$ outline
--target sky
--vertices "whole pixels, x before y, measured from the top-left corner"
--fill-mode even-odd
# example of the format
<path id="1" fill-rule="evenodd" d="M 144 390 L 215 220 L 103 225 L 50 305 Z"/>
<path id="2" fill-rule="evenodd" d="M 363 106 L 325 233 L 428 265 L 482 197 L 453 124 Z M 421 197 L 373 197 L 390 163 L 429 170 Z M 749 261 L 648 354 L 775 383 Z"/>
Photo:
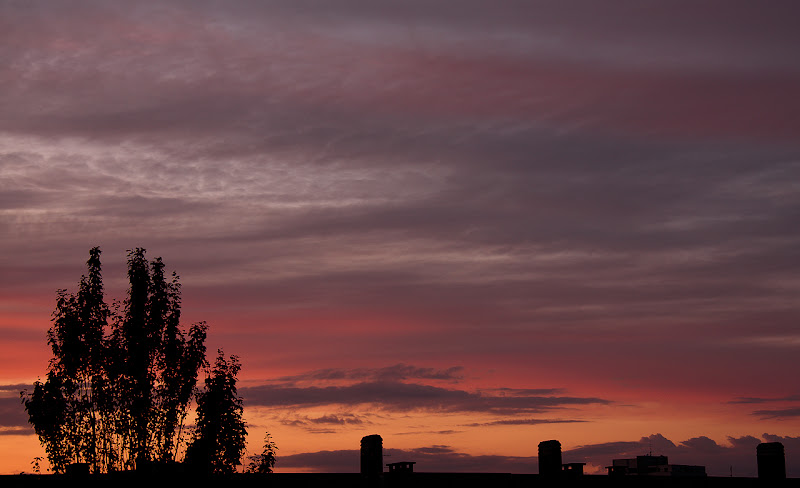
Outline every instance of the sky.
<path id="1" fill-rule="evenodd" d="M 755 445 L 768 440 L 785 444 L 789 476 L 800 476 L 800 36 L 796 1 L 680 0 L 502 0 L 28 1 L 0 0 L 0 469 L 0 473 L 30 472 L 32 458 L 44 455 L 19 403 L 19 392 L 45 373 L 50 353 L 45 340 L 58 288 L 75 291 L 91 247 L 100 246 L 108 302 L 126 297 L 125 250 L 141 247 L 182 276 L 184 325 L 203 320 L 210 325 L 208 348 L 241 357 L 240 386 L 253 454 L 268 430 L 279 447 L 277 471 L 356 471 L 361 436 L 381 434 L 388 461 L 414 460 L 418 471 L 537 472 L 536 449 L 541 440 L 560 439 L 566 462 L 588 462 L 587 470 L 601 474 L 613 458 L 665 453 L 673 463 L 705 465 L 711 475 L 755 476 Z"/>

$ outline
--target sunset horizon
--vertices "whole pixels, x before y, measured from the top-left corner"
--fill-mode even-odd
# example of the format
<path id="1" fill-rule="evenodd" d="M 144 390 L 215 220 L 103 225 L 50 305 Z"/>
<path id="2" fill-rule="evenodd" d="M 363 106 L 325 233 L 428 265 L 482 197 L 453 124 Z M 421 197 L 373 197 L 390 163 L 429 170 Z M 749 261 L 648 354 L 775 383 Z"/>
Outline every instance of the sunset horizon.
<path id="1" fill-rule="evenodd" d="M 566 462 L 586 463 L 586 473 L 603 475 L 613 459 L 663 453 L 674 463 L 706 466 L 709 476 L 756 477 L 756 445 L 779 441 L 785 446 L 787 475 L 800 478 L 800 55 L 800 6 L 789 0 L 757 5 L 744 1 L 515 1 L 343 0 L 322 5 L 312 1 L 42 1 L 0 3 L 0 276 L 0 474 L 31 473 L 35 457 L 47 458 L 20 401 L 20 393 L 45 377 L 52 354 L 46 339 L 59 290 L 76 293 L 92 248 L 100 247 L 106 303 L 126 299 L 128 251 L 141 247 L 181 278 L 181 326 L 206 321 L 208 359 L 221 349 L 242 361 L 237 383 L 248 428 L 248 456 L 259 451 L 266 431 L 278 445 L 276 472 L 359 472 L 359 440 L 379 433 L 388 461 L 416 461 L 416 471 L 535 473 L 538 442 L 558 439 Z"/>

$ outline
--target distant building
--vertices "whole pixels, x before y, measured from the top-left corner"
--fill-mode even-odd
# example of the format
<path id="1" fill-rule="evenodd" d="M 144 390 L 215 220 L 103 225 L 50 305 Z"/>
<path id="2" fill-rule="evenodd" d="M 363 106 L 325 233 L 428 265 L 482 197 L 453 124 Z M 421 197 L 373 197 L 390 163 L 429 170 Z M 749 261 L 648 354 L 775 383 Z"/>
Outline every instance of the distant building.
<path id="1" fill-rule="evenodd" d="M 584 475 L 584 467 L 586 463 L 578 462 L 573 462 L 571 463 L 566 463 L 562 465 L 562 475 L 570 478 L 575 477 L 579 477 Z"/>
<path id="2" fill-rule="evenodd" d="M 647 455 L 629 459 L 614 459 L 611 466 L 607 466 L 608 474 L 614 476 L 661 476 L 684 477 L 703 477 L 707 476 L 706 471 L 704 466 L 669 464 L 667 456 L 657 456 Z"/>
<path id="3" fill-rule="evenodd" d="M 406 474 L 413 473 L 413 465 L 417 463 L 413 462 L 402 461 L 404 462 L 399 462 L 389 463 L 385 465 L 389 468 L 389 473 L 396 474 Z"/>

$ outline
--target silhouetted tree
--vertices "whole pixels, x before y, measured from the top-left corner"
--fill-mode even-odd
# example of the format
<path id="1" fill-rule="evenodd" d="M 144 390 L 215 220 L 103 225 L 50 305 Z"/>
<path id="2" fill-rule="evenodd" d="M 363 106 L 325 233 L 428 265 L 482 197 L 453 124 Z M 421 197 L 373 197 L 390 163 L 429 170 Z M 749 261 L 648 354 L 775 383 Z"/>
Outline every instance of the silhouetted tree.
<path id="1" fill-rule="evenodd" d="M 144 249 L 138 248 L 128 253 L 128 274 L 130 285 L 127 298 L 110 310 L 104 299 L 99 247 L 90 250 L 86 276 L 81 277 L 77 295 L 58 290 L 52 326 L 47 335 L 53 354 L 45 382 L 37 381 L 31 394 L 21 392 L 22 400 L 32 425 L 46 451 L 53 471 L 61 473 L 70 462 L 88 462 L 94 472 L 133 468 L 141 460 L 173 461 L 181 444 L 182 428 L 193 395 L 199 369 L 205 365 L 206 323 L 196 323 L 185 333 L 180 326 L 180 287 L 177 274 L 173 273 L 171 282 L 165 281 L 163 261 L 159 258 L 147 263 Z"/>
<path id="2" fill-rule="evenodd" d="M 274 441 L 272 440 L 271 436 L 267 431 L 264 438 L 264 443 L 261 454 L 249 456 L 250 462 L 247 468 L 247 472 L 254 473 L 272 473 L 276 460 L 276 452 L 278 448 Z"/>
<path id="3" fill-rule="evenodd" d="M 22 398 L 29 415 L 29 419 L 45 448 L 54 471 L 62 471 L 66 465 L 74 461 L 89 462 L 96 470 L 98 465 L 97 430 L 102 416 L 95 393 L 102 387 L 102 371 L 105 355 L 103 340 L 103 330 L 110 312 L 103 299 L 103 289 L 98 248 L 92 248 L 87 265 L 88 274 L 81 277 L 77 294 L 71 294 L 63 289 L 57 291 L 56 309 L 53 314 L 53 326 L 48 330 L 47 339 L 53 353 L 45 383 L 35 382 L 33 394 Z"/>
<path id="4" fill-rule="evenodd" d="M 227 361 L 222 350 L 218 350 L 218 355 L 213 369 L 206 377 L 204 390 L 197 395 L 197 418 L 194 436 L 186 451 L 186 462 L 197 469 L 213 474 L 231 474 L 240 463 L 245 447 L 246 430 L 242 415 L 243 411 L 242 398 L 238 396 L 236 387 L 237 375 L 241 367 L 237 356 L 231 356 Z"/>
<path id="5" fill-rule="evenodd" d="M 127 440 L 133 461 L 144 460 L 172 461 L 179 446 L 182 427 L 193 393 L 199 369 L 205 364 L 205 342 L 207 327 L 205 323 L 194 324 L 185 335 L 180 328 L 180 286 L 177 275 L 173 273 L 172 282 L 166 283 L 162 258 L 158 258 L 148 265 L 142 248 L 129 252 L 128 269 L 130 288 L 121 313 L 116 315 L 111 342 L 116 353 L 110 365 L 115 382 L 126 395 L 120 399 L 122 410 L 130 413 L 125 422 Z"/>

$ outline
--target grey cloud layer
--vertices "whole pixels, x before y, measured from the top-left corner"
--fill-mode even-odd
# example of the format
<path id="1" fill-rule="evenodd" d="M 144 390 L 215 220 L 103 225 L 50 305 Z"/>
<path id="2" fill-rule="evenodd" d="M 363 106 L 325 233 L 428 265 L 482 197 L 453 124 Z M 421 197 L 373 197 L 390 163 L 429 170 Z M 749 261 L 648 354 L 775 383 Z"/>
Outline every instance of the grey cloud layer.
<path id="1" fill-rule="evenodd" d="M 468 413 L 480 417 L 491 416 L 488 421 L 465 424 L 460 427 L 478 427 L 588 422 L 584 420 L 557 418 L 531 418 L 525 416 L 532 414 L 549 414 L 560 411 L 572 411 L 571 415 L 578 416 L 580 407 L 595 405 L 611 405 L 611 401 L 599 398 L 566 396 L 563 389 L 507 388 L 503 387 L 471 391 L 455 388 L 454 385 L 465 379 L 463 367 L 435 368 L 399 364 L 387 367 L 347 369 L 330 368 L 279 378 L 269 384 L 243 387 L 240 391 L 248 407 L 260 407 L 270 409 L 274 419 L 284 425 L 303 429 L 312 433 L 335 433 L 340 429 L 376 424 L 383 425 L 394 415 L 420 411 L 427 414 Z M 320 406 L 334 413 L 306 415 L 295 411 L 310 408 L 317 412 Z M 438 435 L 454 434 L 462 431 L 449 430 L 432 432 Z M 415 431 L 399 435 L 421 434 L 429 431 Z M 294 412 L 290 417 L 279 412 L 288 410 Z M 448 386 L 433 386 L 431 382 Z"/>
<path id="2" fill-rule="evenodd" d="M 767 409 L 757 410 L 752 413 L 757 416 L 763 419 L 785 419 L 789 418 L 800 417 L 800 407 L 792 407 L 794 408 L 774 409 Z"/>
<path id="3" fill-rule="evenodd" d="M 418 367 L 401 363 L 395 365 L 379 368 L 362 368 L 352 369 L 328 368 L 286 377 L 280 377 L 276 381 L 292 384 L 303 381 L 359 380 L 386 381 L 398 381 L 410 379 L 423 379 L 457 381 L 463 379 L 463 367 L 456 366 L 445 369 L 438 369 L 427 367 Z"/>
<path id="4" fill-rule="evenodd" d="M 793 363 L 797 347 L 800 191 L 800 150 L 791 134 L 798 68 L 796 3 L 778 0 L 754 9 L 749 2 L 616 2 L 580 1 L 568 8 L 549 2 L 507 2 L 507 9 L 481 2 L 416 2 L 345 1 L 321 10 L 315 2 L 137 2 L 3 3 L 0 10 L 0 212 L 2 291 L 52 296 L 53 289 L 75 283 L 89 247 L 103 246 L 110 287 L 119 286 L 124 249 L 147 246 L 187 278 L 187 305 L 216 307 L 223 318 L 240 309 L 257 315 L 229 333 L 257 333 L 279 311 L 373 310 L 430 326 L 414 337 L 397 339 L 399 358 L 425 348 L 459 356 L 503 355 L 525 364 L 573 355 L 575 367 L 619 362 L 619 352 L 645 355 L 674 372 L 676 382 L 715 379 L 707 363 L 740 364 L 743 353 L 761 368 Z M 388 380 L 443 375 L 456 381 L 459 371 L 384 371 L 389 376 L 362 378 L 356 370 L 341 374 L 362 383 L 328 388 L 266 387 L 249 391 L 256 403 L 364 402 L 384 395 L 404 408 L 455 408 L 473 411 L 549 408 L 537 395 L 507 399 Z M 381 337 L 369 337 L 369 345 L 385 347 Z"/>
<path id="5" fill-rule="evenodd" d="M 609 400 L 588 397 L 548 396 L 523 395 L 519 396 L 492 396 L 455 389 L 449 389 L 428 385 L 405 383 L 394 381 L 360 382 L 352 385 L 319 387 L 315 386 L 301 387 L 267 385 L 241 388 L 240 391 L 249 406 L 282 407 L 305 407 L 325 405 L 340 405 L 355 406 L 372 405 L 390 411 L 411 411 L 470 412 L 503 415 L 547 412 L 566 407 L 586 405 L 609 404 Z"/>
<path id="6" fill-rule="evenodd" d="M 768 419 L 786 419 L 796 417 L 800 417 L 800 406 L 796 406 L 800 401 L 800 395 L 788 395 L 790 396 L 772 398 L 752 397 L 739 397 L 728 402 L 732 404 L 749 405 L 762 404 L 771 404 L 771 408 L 765 408 L 754 410 L 751 414 L 763 420 Z"/>
<path id="7" fill-rule="evenodd" d="M 19 392 L 26 389 L 31 389 L 31 385 L 21 384 L 15 385 L 0 385 L 0 435 L 28 435 L 33 434 L 33 430 L 28 422 L 28 418 L 20 399 Z"/>
<path id="8" fill-rule="evenodd" d="M 267 166 L 234 164 L 227 175 L 203 175 L 213 164 L 190 164 L 183 176 L 163 174 L 155 164 L 146 169 L 154 183 L 121 175 L 109 164 L 76 172 L 75 176 L 110 170 L 117 183 L 93 182 L 91 186 L 121 188 L 117 194 L 89 195 L 90 186 L 39 191 L 32 182 L 51 181 L 61 185 L 70 180 L 48 165 L 40 176 L 10 178 L 31 203 L 18 215 L 19 247 L 33 234 L 46 229 L 54 239 L 69 240 L 76 226 L 91 235 L 96 228 L 118 227 L 123 236 L 111 238 L 123 245 L 143 234 L 162 255 L 192 235 L 209 244 L 223 241 L 237 259 L 180 253 L 179 269 L 208 267 L 207 273 L 235 280 L 237 273 L 217 273 L 221 269 L 273 269 L 279 272 L 259 277 L 264 293 L 279 287 L 284 298 L 295 290 L 300 301 L 311 285 L 333 296 L 352 290 L 372 290 L 384 300 L 400 299 L 417 284 L 441 288 L 436 295 L 457 302 L 492 304 L 495 293 L 518 305 L 494 307 L 523 314 L 526 307 L 546 311 L 535 299 L 580 313 L 576 305 L 604 305 L 610 314 L 657 315 L 674 312 L 676 303 L 692 304 L 683 311 L 700 317 L 719 314 L 719 307 L 735 299 L 737 313 L 790 306 L 798 237 L 793 225 L 799 206 L 790 188 L 798 166 L 776 153 L 772 162 L 743 156 L 714 165 L 699 159 L 676 165 L 680 153 L 648 166 L 636 162 L 646 154 L 644 147 L 622 157 L 615 153 L 595 168 L 588 160 L 565 163 L 558 153 L 571 151 L 566 145 L 552 148 L 560 166 L 537 163 L 543 153 L 537 153 L 530 165 L 507 162 L 529 151 L 509 149 L 507 158 L 498 152 L 491 165 L 435 164 L 430 171 L 450 176 L 426 176 L 425 165 L 405 176 L 393 169 L 330 168 L 313 174 L 324 177 L 327 171 L 338 176 L 325 184 L 303 188 L 313 170 L 301 164 L 291 168 L 281 182 Z M 277 181 L 275 196 L 268 194 L 271 181 Z M 215 183 L 223 187 L 218 192 L 202 186 Z M 60 211 L 43 210 L 58 200 Z M 381 178 L 391 185 L 381 193 Z M 475 156 L 474 144 L 463 148 Z M 589 273 L 592 281 L 578 280 Z"/>

